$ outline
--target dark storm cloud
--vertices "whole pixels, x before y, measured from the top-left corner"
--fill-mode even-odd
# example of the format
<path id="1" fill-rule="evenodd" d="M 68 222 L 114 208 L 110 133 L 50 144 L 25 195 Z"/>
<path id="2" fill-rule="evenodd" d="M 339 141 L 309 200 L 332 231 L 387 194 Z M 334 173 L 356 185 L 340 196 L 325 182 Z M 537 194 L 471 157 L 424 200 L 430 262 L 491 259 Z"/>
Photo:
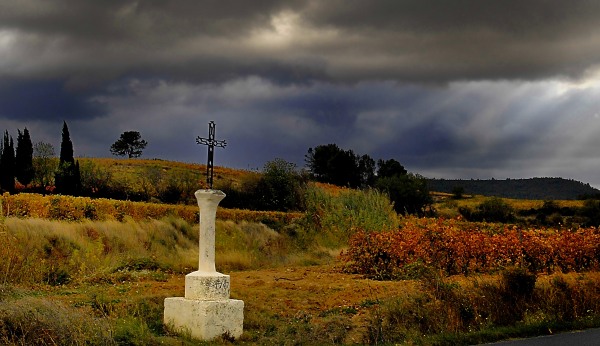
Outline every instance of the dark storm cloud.
<path id="1" fill-rule="evenodd" d="M 26 80 L 20 80 L 18 81 L 0 81 L 0 118 L 19 120 L 29 119 L 30 120 L 67 120 L 84 118 L 89 119 L 103 115 L 106 110 L 102 105 L 95 102 L 90 99 L 90 94 L 78 92 L 73 92 L 65 89 L 64 85 L 61 81 L 49 80 L 34 81 Z"/>
<path id="2" fill-rule="evenodd" d="M 257 75 L 277 82 L 294 83 L 321 80 L 336 82 L 354 82 L 362 80 L 385 80 L 439 82 L 490 79 L 540 79 L 557 76 L 575 78 L 581 77 L 600 61 L 600 3 L 592 1 L 555 1 L 539 0 L 517 1 L 419 1 L 415 0 L 347 1 L 338 0 L 324 1 L 167 1 L 59 1 L 9 0 L 0 4 L 0 47 L 6 46 L 5 64 L 0 65 L 0 75 L 63 78 L 78 86 L 125 76 L 153 75 L 160 78 L 196 81 L 220 81 L 251 75 Z"/>
<path id="3" fill-rule="evenodd" d="M 0 2 L 0 128 L 29 128 L 38 139 L 59 138 L 62 119 L 68 119 L 78 155 L 107 156 L 110 145 L 123 131 L 138 130 L 150 143 L 144 155 L 184 161 L 203 161 L 193 138 L 206 133 L 206 122 L 217 120 L 218 134 L 232 144 L 218 156 L 217 163 L 235 167 L 261 167 L 265 161 L 279 156 L 301 165 L 307 148 L 329 143 L 377 158 L 395 158 L 413 171 L 437 177 L 527 177 L 544 175 L 572 177 L 574 171 L 590 182 L 600 167 L 596 148 L 600 146 L 600 88 L 597 81 L 600 63 L 600 1 L 521 0 L 493 1 L 383 0 L 279 0 L 77 1 L 5 0 Z"/>
<path id="4" fill-rule="evenodd" d="M 261 0 L 252 1 L 224 0 L 195 1 L 191 0 L 173 1 L 137 1 L 105 0 L 101 1 L 87 0 L 74 1 L 70 0 L 41 1 L 33 0 L 6 0 L 0 7 L 0 27 L 14 28 L 28 32 L 42 34 L 48 37 L 59 35 L 85 40 L 95 40 L 99 43 L 129 39 L 140 39 L 158 42 L 165 39 L 174 39 L 202 34 L 232 36 L 237 36 L 258 25 L 264 25 L 272 14 L 287 8 L 292 8 L 297 1 L 283 1 Z"/>
<path id="5" fill-rule="evenodd" d="M 72 86 L 81 87 L 128 76 L 150 76 L 171 79 L 180 79 L 202 81 L 225 80 L 239 76 L 256 74 L 269 75 L 276 79 L 297 81 L 307 76 L 313 77 L 319 73 L 311 64 L 281 61 L 269 54 L 246 53 L 245 50 L 259 49 L 243 43 L 252 31 L 259 28 L 271 30 L 271 17 L 285 9 L 293 8 L 295 1 L 176 1 L 164 2 L 142 1 L 60 1 L 44 2 L 32 0 L 4 1 L 0 6 L 0 51 L 6 45 L 5 63 L 0 66 L 0 76 L 16 76 L 34 78 L 68 78 Z"/>

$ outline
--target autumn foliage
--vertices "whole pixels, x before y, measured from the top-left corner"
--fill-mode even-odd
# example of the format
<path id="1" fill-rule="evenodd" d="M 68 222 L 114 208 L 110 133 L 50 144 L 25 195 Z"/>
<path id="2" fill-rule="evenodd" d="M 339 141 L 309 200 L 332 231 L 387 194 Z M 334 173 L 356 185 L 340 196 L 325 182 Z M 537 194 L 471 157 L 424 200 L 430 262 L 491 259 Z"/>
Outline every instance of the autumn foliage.
<path id="1" fill-rule="evenodd" d="M 196 205 L 177 205 L 126 201 L 98 198 L 64 196 L 60 195 L 45 196 L 38 194 L 21 194 L 11 195 L 6 193 L 0 197 L 0 216 L 28 217 L 70 221 L 77 221 L 86 219 L 93 220 L 116 220 L 121 221 L 128 217 L 134 220 L 155 219 L 160 219 L 167 216 L 172 216 L 181 218 L 190 223 L 198 222 L 199 210 Z M 217 208 L 217 219 L 226 220 L 246 221 L 284 224 L 300 217 L 301 213 L 293 213 L 256 211 L 233 209 Z"/>
<path id="2" fill-rule="evenodd" d="M 340 255 L 346 270 L 378 278 L 387 278 L 400 277 L 416 266 L 434 268 L 449 275 L 492 272 L 507 267 L 523 267 L 533 272 L 579 271 L 600 269 L 600 231 L 594 227 L 571 230 L 533 229 L 523 229 L 513 226 L 502 226 L 498 224 L 487 224 L 467 223 L 455 220 L 445 220 L 408 218 L 400 228 L 392 231 L 370 232 L 358 231 L 349 239 L 349 248 Z"/>

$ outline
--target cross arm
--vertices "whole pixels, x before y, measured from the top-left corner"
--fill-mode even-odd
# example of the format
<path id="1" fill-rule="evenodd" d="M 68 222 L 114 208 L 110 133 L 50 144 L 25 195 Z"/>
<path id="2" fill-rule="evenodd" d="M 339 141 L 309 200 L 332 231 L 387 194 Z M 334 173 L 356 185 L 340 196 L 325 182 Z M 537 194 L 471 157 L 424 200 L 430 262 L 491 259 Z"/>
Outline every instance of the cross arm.
<path id="1" fill-rule="evenodd" d="M 199 144 L 206 145 L 216 147 L 220 147 L 224 148 L 227 145 L 226 140 L 220 140 L 208 139 L 200 137 L 197 137 L 196 141 L 198 145 Z"/>

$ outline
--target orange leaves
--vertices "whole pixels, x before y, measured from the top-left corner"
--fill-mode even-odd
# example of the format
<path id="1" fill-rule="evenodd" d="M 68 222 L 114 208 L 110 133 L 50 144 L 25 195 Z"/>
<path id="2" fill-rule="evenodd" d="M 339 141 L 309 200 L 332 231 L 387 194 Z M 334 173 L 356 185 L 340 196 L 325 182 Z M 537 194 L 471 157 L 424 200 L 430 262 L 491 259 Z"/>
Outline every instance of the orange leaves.
<path id="1" fill-rule="evenodd" d="M 160 219 L 167 216 L 173 216 L 181 218 L 191 223 L 197 223 L 199 211 L 197 206 L 163 204 L 125 201 L 106 199 L 93 199 L 85 197 L 77 197 L 56 195 L 48 196 L 24 193 L 15 195 L 5 194 L 0 197 L 0 210 L 3 216 L 30 217 L 72 221 L 87 219 L 94 220 L 100 220 L 115 219 L 121 221 L 126 217 L 136 220 L 149 219 Z M 255 222 L 263 222 L 269 224 L 280 224 L 287 225 L 304 214 L 298 213 L 268 212 L 218 208 L 216 215 L 218 219 L 240 220 Z"/>
<path id="2" fill-rule="evenodd" d="M 348 250 L 342 253 L 341 258 L 348 271 L 384 278 L 397 276 L 402 273 L 403 267 L 419 263 L 438 269 L 449 275 L 492 271 L 508 266 L 524 266 L 533 272 L 576 271 L 600 268 L 600 232 L 595 228 L 581 228 L 574 231 L 556 231 L 529 229 L 507 228 L 503 230 L 488 228 L 483 224 L 473 224 L 451 220 L 409 219 L 399 230 L 368 233 L 360 230 L 350 238 Z"/>

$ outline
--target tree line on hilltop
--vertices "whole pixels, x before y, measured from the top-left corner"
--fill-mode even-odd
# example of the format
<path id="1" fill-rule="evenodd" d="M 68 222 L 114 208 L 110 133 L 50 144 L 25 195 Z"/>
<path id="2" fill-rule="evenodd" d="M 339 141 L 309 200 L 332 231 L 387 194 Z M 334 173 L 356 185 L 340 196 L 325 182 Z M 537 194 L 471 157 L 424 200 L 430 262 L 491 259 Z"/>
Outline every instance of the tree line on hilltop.
<path id="1" fill-rule="evenodd" d="M 5 130 L 0 147 L 0 191 L 15 193 L 17 189 L 30 192 L 55 193 L 77 196 L 87 193 L 83 192 L 81 167 L 78 160 L 74 160 L 74 150 L 67 123 L 63 122 L 60 152 L 58 161 L 55 160 L 55 150 L 52 144 L 44 142 L 33 143 L 28 129 L 18 130 L 16 147 L 12 136 Z M 133 157 L 139 157 L 147 144 L 137 131 L 125 131 L 109 150 L 115 155 Z M 88 186 L 92 190 L 96 188 L 92 186 Z M 95 176 L 93 181 L 98 182 Z M 84 175 L 89 178 L 89 173 Z"/>
<path id="2" fill-rule="evenodd" d="M 61 149 L 58 164 L 55 164 L 53 158 L 55 154 L 53 146 L 48 143 L 40 142 L 33 145 L 30 134 L 27 128 L 18 131 L 16 148 L 12 137 L 6 129 L 0 147 L 0 189 L 13 194 L 18 186 L 26 187 L 32 184 L 63 194 L 72 195 L 77 195 L 81 186 L 79 162 L 74 159 L 73 146 L 66 122 L 63 122 Z M 50 183 L 53 179 L 54 185 L 50 189 Z"/>
<path id="3" fill-rule="evenodd" d="M 376 189 L 388 195 L 397 213 L 405 214 L 425 214 L 432 202 L 426 182 L 424 177 L 410 173 L 395 159 L 384 160 L 380 159 L 376 161 L 368 155 L 359 155 L 350 150 L 341 149 L 335 144 L 327 144 L 308 149 L 308 153 L 305 155 L 306 171 L 301 171 L 293 164 L 281 159 L 276 159 L 267 163 L 260 176 L 250 176 L 239 186 L 226 185 L 218 187 L 231 197 L 225 199 L 221 202 L 222 206 L 232 208 L 245 208 L 265 210 L 303 210 L 303 190 L 307 181 L 314 181 L 354 189 Z"/>
<path id="4" fill-rule="evenodd" d="M 44 142 L 33 143 L 28 129 L 19 130 L 16 145 L 11 135 L 5 130 L 0 146 L 0 192 L 17 193 L 25 192 L 47 194 L 57 194 L 137 201 L 147 201 L 167 203 L 187 203 L 194 197 L 193 193 L 199 186 L 199 171 L 197 175 L 184 170 L 169 171 L 156 166 L 143 167 L 140 172 L 136 172 L 133 176 L 114 175 L 112 171 L 90 159 L 74 160 L 74 149 L 67 123 L 63 121 L 62 138 L 59 156 L 57 157 L 54 145 Z M 147 144 L 138 131 L 126 131 L 110 146 L 110 152 L 114 155 L 132 158 L 140 157 Z"/>
<path id="5" fill-rule="evenodd" d="M 310 148 L 305 156 L 305 169 L 300 169 L 294 164 L 278 158 L 266 163 L 259 174 L 244 174 L 240 181 L 217 179 L 214 187 L 223 191 L 229 196 L 220 203 L 221 207 L 271 211 L 304 211 L 308 181 L 314 181 L 354 189 L 375 189 L 387 195 L 397 213 L 422 215 L 432 213 L 430 190 L 452 192 L 457 199 L 463 194 L 484 194 L 474 188 L 499 187 L 506 191 L 530 192 L 535 190 L 524 188 L 528 184 L 534 184 L 538 190 L 546 193 L 557 187 L 562 192 L 568 184 L 568 190 L 587 195 L 591 199 L 581 208 L 560 208 L 551 203 L 551 199 L 564 199 L 554 195 L 543 197 L 547 201 L 542 208 L 516 212 L 499 199 L 491 199 L 472 209 L 460 208 L 459 213 L 465 218 L 472 221 L 521 222 L 533 222 L 540 225 L 600 225 L 600 203 L 596 189 L 582 183 L 558 178 L 544 178 L 498 181 L 427 179 L 419 175 L 408 172 L 402 164 L 394 159 L 374 159 L 367 155 L 360 155 L 331 143 Z M 6 130 L 0 142 L 0 191 L 12 193 L 19 192 L 57 193 L 67 195 L 154 202 L 195 204 L 194 191 L 200 187 L 201 172 L 182 169 L 167 169 L 160 165 L 146 165 L 132 176 L 113 176 L 111 170 L 107 170 L 90 159 L 75 160 L 73 146 L 67 124 L 63 122 L 60 154 L 57 159 L 53 145 L 42 142 L 33 144 L 28 129 L 18 130 L 16 143 Z M 110 148 L 111 154 L 138 158 L 147 144 L 136 131 L 126 131 Z M 498 191 L 490 195 L 502 196 Z"/>
<path id="6" fill-rule="evenodd" d="M 551 200 L 568 200 L 598 198 L 600 191 L 587 184 L 570 179 L 545 177 L 547 178 L 513 179 L 491 179 L 487 180 L 473 179 L 468 180 L 444 179 L 428 179 L 428 185 L 431 190 L 439 192 L 454 193 L 461 190 L 463 194 L 474 195 L 480 195 L 522 199 Z"/>
<path id="7" fill-rule="evenodd" d="M 351 150 L 340 149 L 336 144 L 327 144 L 308 149 L 305 159 L 307 170 L 299 170 L 296 165 L 281 159 L 275 159 L 266 163 L 260 175 L 248 175 L 241 184 L 235 185 L 225 182 L 217 183 L 217 188 L 225 191 L 229 197 L 222 202 L 223 207 L 260 210 L 303 211 L 304 187 L 309 180 L 355 189 L 376 189 L 388 195 L 399 213 L 423 213 L 431 201 L 425 178 L 408 172 L 399 162 L 393 159 L 375 161 L 368 155 L 357 155 Z M 132 182 L 114 180 L 110 172 L 103 172 L 88 159 L 83 167 L 79 161 L 74 159 L 74 151 L 67 123 L 63 122 L 59 160 L 55 159 L 54 147 L 48 143 L 40 142 L 33 145 L 28 129 L 18 130 L 16 148 L 12 138 L 6 130 L 0 148 L 0 189 L 11 193 L 22 192 L 56 193 L 70 195 L 171 203 L 193 203 L 193 192 L 199 183 L 197 177 L 182 172 L 168 175 L 150 166 L 140 175 L 136 191 L 126 184 Z M 147 144 L 136 131 L 127 131 L 110 148 L 111 154 L 138 158 Z"/>
<path id="8" fill-rule="evenodd" d="M 305 159 L 310 176 L 317 181 L 352 188 L 374 188 L 387 194 L 393 203 L 396 211 L 402 214 L 422 214 L 432 202 L 429 192 L 426 179 L 418 174 L 409 173 L 400 162 L 394 159 L 380 159 L 376 161 L 368 155 L 359 155 L 350 150 L 343 150 L 335 144 L 328 144 L 309 149 Z"/>

